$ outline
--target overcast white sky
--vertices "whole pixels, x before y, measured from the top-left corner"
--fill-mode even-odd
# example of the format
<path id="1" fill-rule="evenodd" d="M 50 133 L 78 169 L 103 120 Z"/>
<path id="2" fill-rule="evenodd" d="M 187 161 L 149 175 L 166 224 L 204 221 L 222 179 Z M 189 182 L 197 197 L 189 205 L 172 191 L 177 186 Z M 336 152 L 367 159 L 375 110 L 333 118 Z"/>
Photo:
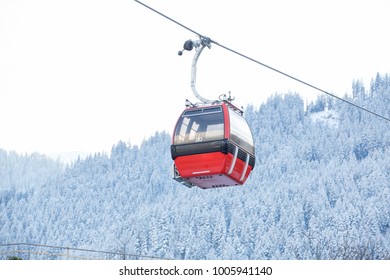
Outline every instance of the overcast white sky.
<path id="1" fill-rule="evenodd" d="M 158 131 L 167 130 L 170 134 L 178 116 L 183 109 L 185 98 L 196 101 L 190 89 L 190 70 L 193 52 L 178 57 L 177 53 L 186 39 L 197 39 L 195 35 L 163 18 L 131 0 L 0 0 L 0 148 L 20 152 L 56 153 L 69 151 L 106 152 L 120 140 L 136 144 Z M 390 73 L 390 42 L 388 35 L 390 2 L 385 0 L 349 1 L 229 0 L 199 1 L 161 0 L 142 0 L 148 5 L 222 44 L 296 77 L 340 96 L 350 91 L 352 80 L 361 78 L 367 86 L 376 73 Z M 239 105 L 253 104 L 257 106 L 275 92 L 299 91 L 306 99 L 315 98 L 318 93 L 282 76 L 213 45 L 211 49 L 203 52 L 198 65 L 198 91 L 206 98 L 213 99 L 224 93 L 231 91 Z"/>

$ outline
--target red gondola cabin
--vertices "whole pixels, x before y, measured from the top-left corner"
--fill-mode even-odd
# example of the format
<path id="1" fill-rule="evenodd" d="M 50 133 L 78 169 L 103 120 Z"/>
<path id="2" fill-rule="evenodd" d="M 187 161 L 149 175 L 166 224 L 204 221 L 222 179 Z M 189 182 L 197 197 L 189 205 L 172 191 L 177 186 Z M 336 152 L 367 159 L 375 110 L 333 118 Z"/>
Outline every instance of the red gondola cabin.
<path id="1" fill-rule="evenodd" d="M 183 111 L 176 124 L 173 137 L 173 143 L 171 146 L 171 154 L 174 161 L 174 179 L 188 187 L 197 186 L 203 189 L 242 185 L 246 180 L 253 169 L 255 164 L 255 157 L 253 137 L 247 122 L 242 116 L 243 112 L 228 101 L 216 102 L 210 105 L 204 105 L 196 107 L 189 107 Z"/>

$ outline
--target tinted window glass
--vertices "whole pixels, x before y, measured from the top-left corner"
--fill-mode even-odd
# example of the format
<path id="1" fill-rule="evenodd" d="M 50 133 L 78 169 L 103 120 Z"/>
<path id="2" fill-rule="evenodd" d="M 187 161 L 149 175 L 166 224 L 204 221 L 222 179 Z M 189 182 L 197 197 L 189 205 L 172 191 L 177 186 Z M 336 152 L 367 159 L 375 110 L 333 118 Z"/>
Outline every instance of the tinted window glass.
<path id="1" fill-rule="evenodd" d="M 223 139 L 224 137 L 224 120 L 223 116 L 222 107 L 218 106 L 219 107 L 214 107 L 204 108 L 192 110 L 188 110 L 183 113 L 177 124 L 175 132 L 174 141 L 174 145 L 200 142 Z"/>
<path id="2" fill-rule="evenodd" d="M 251 154 L 254 155 L 254 146 L 252 134 L 251 132 L 248 124 L 244 118 L 235 112 L 230 109 L 229 108 L 230 124 L 230 136 L 231 140 Z"/>

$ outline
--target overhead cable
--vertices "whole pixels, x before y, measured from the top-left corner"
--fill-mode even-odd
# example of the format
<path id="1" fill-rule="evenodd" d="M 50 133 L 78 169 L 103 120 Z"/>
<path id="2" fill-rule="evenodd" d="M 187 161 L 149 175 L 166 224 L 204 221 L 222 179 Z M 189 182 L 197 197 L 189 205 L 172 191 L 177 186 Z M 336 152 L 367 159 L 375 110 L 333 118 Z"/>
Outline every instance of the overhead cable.
<path id="1" fill-rule="evenodd" d="M 171 18 L 138 0 L 133 0 L 161 16 L 167 19 L 189 31 L 197 35 L 201 38 L 207 38 L 210 42 L 215 44 L 226 50 L 231 52 L 253 62 L 269 69 L 280 74 L 285 76 L 298 82 L 312 88 L 325 94 L 348 104 L 382 119 L 390 122 L 390 118 L 384 116 L 380 114 L 361 106 L 354 103 L 348 100 L 331 93 L 301 79 L 295 77 L 275 68 L 268 65 L 250 57 L 244 54 L 234 50 L 224 45 L 219 43 L 208 37 L 204 36 L 198 32 L 190 28 Z"/>

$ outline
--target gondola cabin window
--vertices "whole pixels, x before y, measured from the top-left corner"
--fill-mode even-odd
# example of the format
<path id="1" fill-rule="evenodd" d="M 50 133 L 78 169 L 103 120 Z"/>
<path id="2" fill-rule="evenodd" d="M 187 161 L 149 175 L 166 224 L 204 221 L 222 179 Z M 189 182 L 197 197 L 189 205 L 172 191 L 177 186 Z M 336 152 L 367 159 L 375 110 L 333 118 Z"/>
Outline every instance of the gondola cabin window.
<path id="1" fill-rule="evenodd" d="M 190 110 L 184 112 L 178 122 L 175 133 L 174 144 L 177 145 L 182 144 L 186 144 L 209 141 L 224 139 L 224 118 L 222 109 L 221 105 L 217 107 L 214 107 Z"/>
<path id="2" fill-rule="evenodd" d="M 248 152 L 253 155 L 255 154 L 254 147 L 253 137 L 250 129 L 245 119 L 229 108 L 230 122 L 230 139 L 236 144 L 247 151 Z"/>

